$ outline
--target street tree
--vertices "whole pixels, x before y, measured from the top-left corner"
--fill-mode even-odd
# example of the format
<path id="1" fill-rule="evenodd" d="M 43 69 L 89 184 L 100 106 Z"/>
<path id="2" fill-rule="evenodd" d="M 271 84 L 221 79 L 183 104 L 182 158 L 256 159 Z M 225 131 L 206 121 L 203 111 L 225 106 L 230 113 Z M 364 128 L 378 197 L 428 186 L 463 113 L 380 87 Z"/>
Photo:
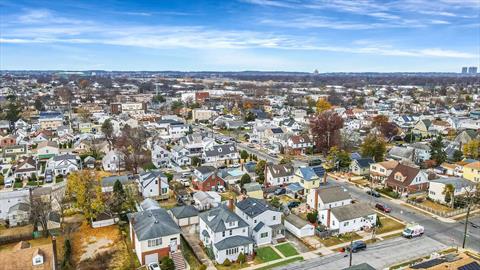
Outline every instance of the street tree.
<path id="1" fill-rule="evenodd" d="M 314 119 L 311 122 L 310 126 L 310 130 L 314 140 L 315 146 L 317 151 L 321 151 L 325 155 L 330 148 L 334 146 L 339 146 L 341 141 L 340 130 L 343 126 L 343 120 L 338 114 L 333 111 L 326 111 L 316 115 Z"/>
<path id="2" fill-rule="evenodd" d="M 369 134 L 364 140 L 360 147 L 360 151 L 363 157 L 372 157 L 376 163 L 384 160 L 384 158 L 386 151 L 386 143 L 384 139 L 373 134 Z"/>
<path id="3" fill-rule="evenodd" d="M 435 161 L 436 165 L 440 165 L 441 164 L 447 159 L 447 155 L 444 149 L 443 137 L 440 135 L 435 138 L 435 139 L 431 141 L 430 146 L 430 151 L 431 159 Z"/>

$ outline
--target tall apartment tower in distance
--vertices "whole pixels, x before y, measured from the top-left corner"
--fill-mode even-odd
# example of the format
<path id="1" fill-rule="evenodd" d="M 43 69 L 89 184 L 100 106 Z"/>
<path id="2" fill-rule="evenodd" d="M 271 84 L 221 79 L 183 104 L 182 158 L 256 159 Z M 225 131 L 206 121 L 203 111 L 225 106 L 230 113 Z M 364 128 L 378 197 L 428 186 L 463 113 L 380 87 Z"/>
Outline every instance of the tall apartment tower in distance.
<path id="1" fill-rule="evenodd" d="M 471 74 L 477 74 L 477 67 L 471 66 L 473 67 L 469 67 L 468 69 L 468 73 Z"/>
<path id="2" fill-rule="evenodd" d="M 462 67 L 462 72 L 460 73 L 464 74 L 467 74 L 468 70 L 468 67 Z"/>

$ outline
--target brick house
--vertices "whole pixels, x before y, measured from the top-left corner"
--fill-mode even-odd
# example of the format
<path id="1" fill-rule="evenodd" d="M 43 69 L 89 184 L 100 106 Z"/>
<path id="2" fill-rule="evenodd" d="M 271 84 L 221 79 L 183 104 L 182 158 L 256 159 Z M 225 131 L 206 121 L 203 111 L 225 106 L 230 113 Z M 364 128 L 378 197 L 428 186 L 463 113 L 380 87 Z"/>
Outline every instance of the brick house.
<path id="1" fill-rule="evenodd" d="M 399 163 L 388 177 L 386 181 L 386 186 L 391 188 L 402 195 L 424 191 L 427 191 L 429 187 L 429 181 L 427 173 L 419 168 L 409 166 Z"/>
<path id="2" fill-rule="evenodd" d="M 192 182 L 193 187 L 198 190 L 205 191 L 217 191 L 225 188 L 225 181 L 220 175 L 215 167 L 211 166 L 201 166 L 196 168 L 194 172 L 195 177 Z"/>

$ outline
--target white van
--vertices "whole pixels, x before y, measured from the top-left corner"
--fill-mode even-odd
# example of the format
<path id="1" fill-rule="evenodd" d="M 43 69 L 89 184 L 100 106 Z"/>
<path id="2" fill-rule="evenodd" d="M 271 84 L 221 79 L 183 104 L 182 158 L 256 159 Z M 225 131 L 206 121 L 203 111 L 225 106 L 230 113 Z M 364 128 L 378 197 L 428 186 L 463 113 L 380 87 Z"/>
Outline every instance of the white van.
<path id="1" fill-rule="evenodd" d="M 416 224 L 411 224 L 407 226 L 402 233 L 402 236 L 406 238 L 411 238 L 415 237 L 422 236 L 424 232 L 424 227 L 420 225 Z"/>

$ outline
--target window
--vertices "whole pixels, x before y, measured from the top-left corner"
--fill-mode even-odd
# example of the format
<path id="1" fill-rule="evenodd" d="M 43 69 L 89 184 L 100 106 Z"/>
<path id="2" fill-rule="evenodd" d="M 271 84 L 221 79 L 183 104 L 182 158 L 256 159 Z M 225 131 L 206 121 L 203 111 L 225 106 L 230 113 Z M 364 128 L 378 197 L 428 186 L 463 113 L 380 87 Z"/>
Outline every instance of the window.
<path id="1" fill-rule="evenodd" d="M 268 232 L 264 232 L 266 233 L 261 233 L 260 238 L 264 238 L 268 237 Z"/>
<path id="2" fill-rule="evenodd" d="M 232 234 L 232 230 L 229 231 L 230 237 Z"/>
<path id="3" fill-rule="evenodd" d="M 237 254 L 238 252 L 238 247 L 234 248 L 228 249 L 226 251 L 226 255 L 230 255 Z"/>
<path id="4" fill-rule="evenodd" d="M 225 231 L 222 232 L 222 237 L 225 237 Z"/>
<path id="5" fill-rule="evenodd" d="M 276 220 L 276 216 L 273 216 L 273 220 Z"/>
<path id="6" fill-rule="evenodd" d="M 348 226 L 349 224 L 349 222 L 344 222 L 344 227 Z"/>
<path id="7" fill-rule="evenodd" d="M 148 247 L 152 247 L 159 246 L 162 244 L 162 239 L 160 238 L 155 238 L 157 239 L 148 240 Z"/>

